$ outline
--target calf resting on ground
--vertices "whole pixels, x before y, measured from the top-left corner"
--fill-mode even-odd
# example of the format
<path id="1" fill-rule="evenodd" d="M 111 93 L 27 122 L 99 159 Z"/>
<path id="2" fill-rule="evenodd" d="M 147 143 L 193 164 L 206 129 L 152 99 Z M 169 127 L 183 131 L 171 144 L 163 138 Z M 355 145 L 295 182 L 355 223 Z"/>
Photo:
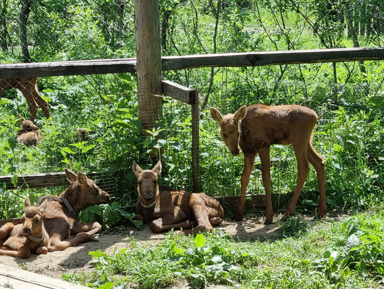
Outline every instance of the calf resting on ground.
<path id="1" fill-rule="evenodd" d="M 145 223 L 150 223 L 150 229 L 155 233 L 161 233 L 172 229 L 177 230 L 183 229 L 181 232 L 185 234 L 208 231 L 212 231 L 213 226 L 221 224 L 223 220 L 224 211 L 219 202 L 203 193 L 192 193 L 184 191 L 175 191 L 158 187 L 158 180 L 162 168 L 160 160 L 152 170 L 143 170 L 134 161 L 133 166 L 133 170 L 138 180 L 138 187 L 139 199 L 136 208 L 136 213 L 135 218 L 141 220 Z"/>
<path id="2" fill-rule="evenodd" d="M 21 118 L 21 122 L 22 130 L 18 130 L 18 136 L 17 138 L 18 142 L 22 143 L 27 146 L 32 146 L 36 145 L 41 142 L 42 136 L 41 132 L 39 127 L 35 125 L 32 121 Z M 20 114 L 19 117 L 21 117 Z"/>
<path id="3" fill-rule="evenodd" d="M 43 202 L 40 207 L 31 206 L 29 198 L 27 197 L 24 203 L 25 209 L 24 213 L 22 217 L 24 223 L 15 225 L 13 223 L 9 222 L 3 225 L 0 229 L 0 255 L 4 255 L 22 258 L 27 258 L 30 256 L 31 252 L 37 254 L 46 254 L 48 251 L 47 246 L 48 248 L 49 237 L 44 228 L 42 215 L 47 206 L 47 202 Z"/>
<path id="4" fill-rule="evenodd" d="M 71 246 L 75 246 L 81 243 L 90 241 L 94 241 L 93 235 L 101 231 L 101 226 L 98 222 L 84 223 L 78 221 L 78 213 L 85 208 L 92 205 L 105 203 L 111 200 L 109 194 L 98 187 L 93 180 L 89 179 L 86 175 L 80 172 L 76 174 L 68 169 L 65 170 L 67 179 L 71 184 L 67 189 L 58 196 L 46 196 L 41 198 L 38 204 L 41 204 L 47 200 L 47 208 L 43 215 L 44 224 L 50 238 L 48 249 L 50 251 L 61 251 Z"/>

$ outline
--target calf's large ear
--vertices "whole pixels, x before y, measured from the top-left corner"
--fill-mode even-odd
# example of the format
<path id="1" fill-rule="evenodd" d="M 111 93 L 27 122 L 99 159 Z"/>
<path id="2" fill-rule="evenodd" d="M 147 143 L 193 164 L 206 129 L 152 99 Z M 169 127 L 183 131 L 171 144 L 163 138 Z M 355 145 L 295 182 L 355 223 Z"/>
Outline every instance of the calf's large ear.
<path id="1" fill-rule="evenodd" d="M 42 205 L 39 206 L 40 212 L 42 213 L 46 210 L 47 206 L 47 202 L 48 204 L 47 200 L 45 200 Z"/>
<path id="2" fill-rule="evenodd" d="M 86 175 L 84 173 L 78 172 L 77 177 L 77 179 L 81 186 L 82 185 L 87 185 L 88 183 L 88 179 Z"/>
<path id="3" fill-rule="evenodd" d="M 141 167 L 134 161 L 133 160 L 133 164 L 132 168 L 134 173 L 135 173 L 136 177 L 138 177 L 142 171 Z"/>
<path id="4" fill-rule="evenodd" d="M 72 171 L 68 169 L 65 169 L 65 173 L 67 180 L 71 183 L 75 182 L 77 177 L 75 173 Z"/>
<path id="5" fill-rule="evenodd" d="M 220 124 L 221 124 L 221 123 L 223 119 L 223 117 L 221 113 L 215 108 L 211 107 L 210 110 L 211 117 Z"/>
<path id="6" fill-rule="evenodd" d="M 234 115 L 234 120 L 237 122 L 241 121 L 247 114 L 247 107 L 245 106 L 243 106 L 237 110 Z"/>
<path id="7" fill-rule="evenodd" d="M 31 206 L 31 205 L 30 201 L 29 196 L 27 197 L 26 198 L 24 202 L 24 207 L 27 208 L 27 207 Z"/>
<path id="8" fill-rule="evenodd" d="M 153 171 L 157 174 L 158 178 L 161 174 L 162 166 L 161 161 L 158 161 L 158 162 L 154 167 L 152 170 Z"/>

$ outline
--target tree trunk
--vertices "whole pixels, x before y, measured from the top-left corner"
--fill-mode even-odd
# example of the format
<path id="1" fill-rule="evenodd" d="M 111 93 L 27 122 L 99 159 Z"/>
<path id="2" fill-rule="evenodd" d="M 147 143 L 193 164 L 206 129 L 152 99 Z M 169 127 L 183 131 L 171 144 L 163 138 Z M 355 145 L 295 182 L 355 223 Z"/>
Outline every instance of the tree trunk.
<path id="1" fill-rule="evenodd" d="M 7 51 L 8 49 L 8 32 L 6 23 L 7 5 L 7 0 L 2 0 L 0 8 L 0 46 L 3 51 Z"/>
<path id="2" fill-rule="evenodd" d="M 213 4 L 212 7 L 215 18 L 215 22 L 213 38 L 213 53 L 215 54 L 217 51 L 217 40 L 218 28 L 220 17 L 220 12 L 222 4 L 222 0 L 218 0 L 216 9 Z M 207 106 L 210 94 L 213 86 L 213 82 L 215 73 L 215 68 L 211 67 L 209 83 L 209 86 L 202 105 L 201 109 L 203 110 Z"/>
<path id="3" fill-rule="evenodd" d="M 169 27 L 170 10 L 165 10 L 163 13 L 161 29 L 161 44 L 163 52 L 165 52 L 167 48 L 167 31 Z"/>
<path id="4" fill-rule="evenodd" d="M 358 26 L 354 25 L 354 20 L 353 22 L 354 17 L 352 16 L 353 14 L 353 8 L 349 8 L 351 9 L 346 13 L 346 20 L 348 27 L 349 35 L 352 39 L 354 44 L 354 47 L 360 47 L 360 45 L 358 37 Z M 366 73 L 366 69 L 363 61 L 360 61 L 359 64 L 361 73 Z"/>
<path id="5" fill-rule="evenodd" d="M 118 0 L 116 3 L 117 8 L 118 20 L 118 30 L 117 34 L 118 42 L 118 48 L 120 48 L 122 43 L 123 43 L 124 29 L 124 6 L 125 2 L 122 0 Z"/>
<path id="6" fill-rule="evenodd" d="M 27 26 L 27 22 L 29 17 L 30 12 L 30 8 L 32 1 L 33 0 L 23 0 L 21 1 L 22 7 L 21 5 L 20 20 L 20 38 L 23 57 L 24 63 L 28 63 L 32 62 L 31 59 L 28 48 Z"/>

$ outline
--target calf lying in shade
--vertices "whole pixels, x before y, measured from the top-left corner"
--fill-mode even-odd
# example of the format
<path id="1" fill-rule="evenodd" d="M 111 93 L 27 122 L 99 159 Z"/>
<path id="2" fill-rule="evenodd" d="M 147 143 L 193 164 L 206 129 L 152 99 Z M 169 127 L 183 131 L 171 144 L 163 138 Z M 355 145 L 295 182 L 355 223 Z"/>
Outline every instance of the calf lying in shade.
<path id="1" fill-rule="evenodd" d="M 217 200 L 202 193 L 192 193 L 184 191 L 175 191 L 158 186 L 158 180 L 162 168 L 160 160 L 152 170 L 143 170 L 134 161 L 133 166 L 133 170 L 138 180 L 138 187 L 139 199 L 136 208 L 136 213 L 135 218 L 141 220 L 145 223 L 150 223 L 150 229 L 155 233 L 159 233 L 171 230 L 182 230 L 181 234 L 187 234 L 208 231 L 212 231 L 214 226 L 222 223 L 224 214 L 224 210 Z"/>

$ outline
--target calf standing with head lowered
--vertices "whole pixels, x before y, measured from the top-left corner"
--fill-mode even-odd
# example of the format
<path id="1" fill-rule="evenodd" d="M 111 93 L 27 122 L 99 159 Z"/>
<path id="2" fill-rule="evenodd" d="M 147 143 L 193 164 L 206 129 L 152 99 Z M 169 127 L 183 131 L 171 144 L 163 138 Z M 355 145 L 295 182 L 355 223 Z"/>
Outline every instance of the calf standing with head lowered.
<path id="1" fill-rule="evenodd" d="M 303 106 L 295 105 L 269 106 L 258 104 L 247 106 L 243 106 L 233 114 L 228 114 L 224 116 L 215 108 L 210 108 L 210 112 L 213 119 L 219 123 L 221 136 L 226 145 L 233 155 L 238 155 L 241 149 L 244 155 L 244 167 L 241 178 L 241 193 L 238 207 L 235 219 L 240 220 L 243 216 L 246 191 L 253 168 L 255 156 L 258 153 L 260 157 L 263 183 L 266 193 L 266 224 L 272 223 L 274 214 L 272 206 L 271 191 L 270 164 L 270 146 L 274 144 L 288 145 L 292 144 L 297 160 L 298 174 L 296 187 L 292 198 L 288 206 L 285 216 L 293 215 L 301 191 L 310 169 L 309 162 L 313 165 L 316 171 L 319 185 L 320 197 L 317 215 L 322 218 L 326 213 L 325 172 L 325 162 L 314 149 L 312 145 L 312 135 L 318 119 L 317 114 L 311 109 Z"/>
<path id="2" fill-rule="evenodd" d="M 22 258 L 27 258 L 30 256 L 31 252 L 37 254 L 46 254 L 48 251 L 47 246 L 48 248 L 49 237 L 44 227 L 42 215 L 47 206 L 47 202 L 43 202 L 40 207 L 31 206 L 29 198 L 27 197 L 24 203 L 25 209 L 23 216 L 22 214 L 23 223 L 15 225 L 13 223 L 9 222 L 3 225 L 0 229 L 0 255 L 4 255 Z"/>
<path id="3" fill-rule="evenodd" d="M 212 226 L 221 224 L 223 220 L 224 211 L 219 202 L 203 193 L 192 193 L 184 191 L 175 191 L 159 187 L 158 181 L 162 168 L 160 160 L 152 170 L 143 170 L 134 161 L 133 166 L 133 170 L 138 180 L 138 189 L 139 197 L 137 205 L 135 218 L 144 222 L 142 223 L 150 223 L 150 229 L 155 233 L 161 233 L 172 229 L 177 230 L 184 229 L 180 232 L 187 234 L 214 230 Z"/>
<path id="4" fill-rule="evenodd" d="M 93 180 L 89 179 L 86 175 L 80 172 L 76 174 L 67 169 L 65 171 L 67 179 L 71 184 L 67 189 L 58 196 L 46 196 L 41 198 L 38 204 L 42 204 L 43 202 L 47 202 L 47 207 L 43 215 L 44 224 L 50 238 L 48 249 L 50 251 L 61 251 L 71 246 L 75 246 L 82 243 L 94 240 L 93 235 L 101 231 L 101 226 L 98 222 L 84 223 L 78 221 L 78 214 L 82 209 L 95 204 L 101 204 L 110 201 L 110 195 L 98 187 Z"/>

